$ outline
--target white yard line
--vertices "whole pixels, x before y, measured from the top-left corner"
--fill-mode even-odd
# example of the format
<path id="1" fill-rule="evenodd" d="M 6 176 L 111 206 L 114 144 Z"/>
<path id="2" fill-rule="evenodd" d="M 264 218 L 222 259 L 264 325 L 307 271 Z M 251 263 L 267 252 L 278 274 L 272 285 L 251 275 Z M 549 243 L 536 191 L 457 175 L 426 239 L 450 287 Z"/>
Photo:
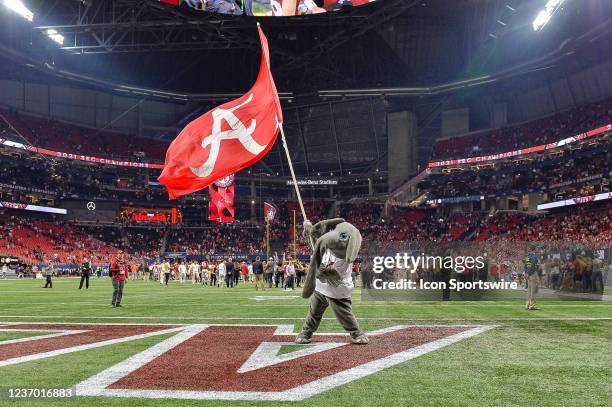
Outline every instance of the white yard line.
<path id="1" fill-rule="evenodd" d="M 181 331 L 186 328 L 181 327 L 177 328 L 174 328 L 125 337 L 87 344 L 81 345 L 45 352 L 0 361 L 0 367 L 42 359 L 51 357 L 100 347 L 135 340 Z"/>
<path id="2" fill-rule="evenodd" d="M 77 316 L 55 315 L 0 315 L 0 318 L 35 319 L 74 319 L 83 320 L 82 324 L 87 324 L 86 320 L 117 320 L 126 319 L 149 320 L 171 320 L 190 321 L 194 320 L 201 321 L 216 320 L 223 321 L 227 320 L 248 321 L 252 320 L 267 321 L 287 321 L 304 320 L 304 315 L 293 317 L 173 317 L 151 316 Z M 612 317 L 519 317 L 485 318 L 422 318 L 394 317 L 358 317 L 357 320 L 372 321 L 494 321 L 581 321 L 612 320 Z M 336 320 L 336 317 L 324 317 L 323 320 Z M 161 323 L 160 325 L 173 325 L 172 321 L 165 324 Z"/>
<path id="3" fill-rule="evenodd" d="M 10 340 L 0 341 L 0 345 L 4 345 L 31 341 L 51 338 L 77 334 L 81 333 L 90 332 L 87 330 L 66 330 L 44 329 L 30 329 L 26 328 L 22 329 L 17 328 L 15 329 L 0 328 L 0 332 L 54 332 L 49 334 L 43 335 L 32 336 L 14 339 Z"/>

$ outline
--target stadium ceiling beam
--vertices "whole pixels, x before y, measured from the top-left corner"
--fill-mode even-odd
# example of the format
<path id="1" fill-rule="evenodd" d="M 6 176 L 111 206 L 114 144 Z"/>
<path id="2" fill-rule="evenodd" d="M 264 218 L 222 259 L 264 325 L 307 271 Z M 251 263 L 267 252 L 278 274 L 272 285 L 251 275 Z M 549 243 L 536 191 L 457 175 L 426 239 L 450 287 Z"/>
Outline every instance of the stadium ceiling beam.
<path id="1" fill-rule="evenodd" d="M 50 21 L 61 17 L 63 21 L 54 21 L 54 25 L 42 25 L 32 28 L 42 34 L 52 28 L 64 37 L 64 44 L 58 47 L 54 44 L 49 44 L 47 50 L 60 50 L 85 54 L 123 52 L 177 51 L 209 49 L 248 48 L 258 49 L 260 45 L 252 41 L 245 41 L 249 36 L 241 34 L 245 30 L 253 27 L 240 24 L 227 25 L 219 16 L 204 13 L 201 18 L 193 19 L 178 10 L 170 8 L 161 8 L 160 3 L 149 0 L 130 1 L 124 0 L 104 0 L 86 6 L 79 2 L 72 5 L 69 12 L 62 17 L 50 16 L 44 21 Z"/>
<path id="2" fill-rule="evenodd" d="M 303 68 L 317 60 L 323 56 L 330 53 L 335 49 L 357 38 L 399 16 L 409 9 L 422 4 L 422 0 L 411 1 L 405 0 L 386 0 L 376 11 L 367 16 L 367 19 L 358 24 L 353 24 L 342 29 L 338 29 L 335 34 L 318 43 L 310 50 L 291 57 L 285 60 L 285 62 L 279 69 L 279 71 L 296 70 Z"/>

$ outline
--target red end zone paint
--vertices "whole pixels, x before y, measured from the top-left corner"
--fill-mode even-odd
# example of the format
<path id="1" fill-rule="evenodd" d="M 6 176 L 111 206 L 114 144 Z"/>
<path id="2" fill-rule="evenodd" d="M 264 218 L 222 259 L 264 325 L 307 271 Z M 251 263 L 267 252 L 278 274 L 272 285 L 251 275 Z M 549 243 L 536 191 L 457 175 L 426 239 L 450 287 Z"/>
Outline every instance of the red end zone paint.
<path id="1" fill-rule="evenodd" d="M 371 343 L 366 346 L 349 345 L 323 351 L 245 373 L 237 373 L 240 368 L 263 342 L 292 342 L 296 335 L 274 335 L 276 327 L 230 326 L 212 326 L 182 343 L 108 387 L 112 389 L 143 389 L 219 391 L 249 391 L 253 392 L 284 391 L 331 375 L 447 336 L 466 331 L 470 327 L 411 327 L 392 332 L 370 337 Z M 349 342 L 349 336 L 328 335 L 314 336 L 314 343 L 327 342 Z"/>
<path id="2" fill-rule="evenodd" d="M 97 396 L 172 399 L 273 400 L 302 400 L 473 336 L 492 328 L 492 326 L 396 326 L 369 333 L 371 343 L 366 346 L 351 345 L 346 334 L 324 334 L 313 337 L 315 345 L 281 356 L 276 355 L 282 344 L 290 344 L 295 337 L 289 325 L 270 326 L 256 325 L 206 325 L 88 324 L 6 323 L 1 330 L 48 332 L 54 331 L 53 335 L 20 340 L 16 343 L 0 342 L 0 367 L 168 333 L 173 335 L 75 385 L 79 396 Z"/>
<path id="3" fill-rule="evenodd" d="M 36 324 L 20 323 L 3 325 L 3 330 L 9 329 L 15 331 L 42 330 L 48 329 L 50 331 L 65 332 L 66 335 L 40 339 L 34 338 L 17 343 L 0 344 L 0 367 L 12 364 L 24 362 L 92 348 L 144 337 L 161 334 L 169 330 L 177 330 L 176 325 L 113 325 L 77 324 Z"/>

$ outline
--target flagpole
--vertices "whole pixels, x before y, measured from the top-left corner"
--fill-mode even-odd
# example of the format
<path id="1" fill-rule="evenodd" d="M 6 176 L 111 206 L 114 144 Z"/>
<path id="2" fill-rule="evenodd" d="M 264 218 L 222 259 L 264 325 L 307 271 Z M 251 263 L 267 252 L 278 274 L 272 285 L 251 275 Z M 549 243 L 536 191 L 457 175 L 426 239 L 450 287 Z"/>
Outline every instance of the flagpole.
<path id="1" fill-rule="evenodd" d="M 270 257 L 269 254 L 270 250 L 269 243 L 269 216 L 266 216 L 266 260 L 267 262 Z"/>
<path id="2" fill-rule="evenodd" d="M 303 203 L 300 192 L 292 162 L 289 152 L 287 143 L 282 122 L 279 123 L 277 118 L 277 124 L 280 128 L 281 138 L 288 162 L 289 167 L 297 197 L 303 217 L 304 222 L 308 220 Z M 312 241 L 312 237 L 309 236 L 309 242 L 312 248 L 314 248 L 314 242 Z"/>
<path id="3" fill-rule="evenodd" d="M 288 162 L 289 167 L 293 182 L 297 197 L 303 217 L 304 221 L 308 220 L 302 200 L 301 195 L 295 174 L 288 148 L 282 123 L 279 123 L 282 141 Z"/>

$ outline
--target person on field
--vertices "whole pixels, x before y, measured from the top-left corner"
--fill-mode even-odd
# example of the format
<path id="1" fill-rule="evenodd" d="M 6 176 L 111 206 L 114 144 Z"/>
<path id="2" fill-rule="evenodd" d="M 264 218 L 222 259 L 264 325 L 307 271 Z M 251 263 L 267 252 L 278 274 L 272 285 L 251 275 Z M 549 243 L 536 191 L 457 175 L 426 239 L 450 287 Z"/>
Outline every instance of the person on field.
<path id="1" fill-rule="evenodd" d="M 259 255 L 258 257 L 257 255 L 256 260 L 253 264 L 252 268 L 255 281 L 255 287 L 258 291 L 260 286 L 263 292 L 264 289 L 265 291 L 264 280 L 263 282 L 264 274 L 263 264 L 261 261 Z"/>
<path id="2" fill-rule="evenodd" d="M 131 280 L 135 281 L 138 277 L 138 271 L 139 269 L 138 264 L 134 263 L 130 265 L 130 272 L 131 270 L 130 276 Z"/>
<path id="3" fill-rule="evenodd" d="M 123 260 L 121 256 L 118 256 L 112 260 L 109 269 L 113 287 L 112 304 L 112 308 L 122 307 L 121 303 L 124 286 L 128 276 L 128 266 L 124 264 Z"/>
<path id="4" fill-rule="evenodd" d="M 208 285 L 210 280 L 210 275 L 209 271 L 208 262 L 205 260 L 203 260 L 200 266 L 201 278 L 202 285 Z"/>
<path id="5" fill-rule="evenodd" d="M 283 264 L 281 260 L 279 260 L 274 264 L 275 270 L 275 288 L 278 288 L 280 283 L 282 289 L 284 286 L 284 269 Z"/>
<path id="6" fill-rule="evenodd" d="M 54 269 L 53 264 L 49 263 L 45 268 L 43 271 L 43 275 L 44 275 L 46 279 L 46 283 L 44 287 L 45 288 L 52 288 L 52 277 Z"/>
<path id="7" fill-rule="evenodd" d="M 143 281 L 148 282 L 150 278 L 151 269 L 147 263 L 143 260 L 141 267 L 143 274 Z"/>
<path id="8" fill-rule="evenodd" d="M 240 267 L 243 280 L 246 284 L 248 282 L 249 270 L 247 263 L 244 261 L 243 261 Z"/>
<path id="9" fill-rule="evenodd" d="M 538 309 L 536 303 L 536 297 L 539 287 L 540 283 L 541 271 L 539 264 L 537 255 L 534 253 L 528 253 L 524 260 L 525 273 L 527 281 L 527 297 L 526 308 L 529 310 L 534 310 Z"/>
<path id="10" fill-rule="evenodd" d="M 89 280 L 91 272 L 92 271 L 91 264 L 87 258 L 85 258 L 80 268 L 81 278 L 80 280 L 79 289 L 83 289 L 83 283 L 85 282 L 86 289 L 90 288 L 89 287 Z"/>
<path id="11" fill-rule="evenodd" d="M 210 261 L 208 266 L 210 282 L 210 286 L 218 286 L 217 275 L 217 267 L 214 261 Z"/>
<path id="12" fill-rule="evenodd" d="M 178 267 L 178 270 L 181 284 L 185 282 L 186 281 L 187 273 L 187 268 L 184 262 L 182 261 L 181 261 Z"/>
<path id="13" fill-rule="evenodd" d="M 233 277 L 234 279 L 234 286 L 238 286 L 239 280 L 240 280 L 241 270 L 240 264 L 237 262 L 235 263 L 234 264 L 234 273 Z"/>
<path id="14" fill-rule="evenodd" d="M 231 288 L 235 287 L 234 286 L 234 270 L 235 272 L 233 260 L 234 259 L 230 258 L 225 266 L 225 286 Z"/>
<path id="15" fill-rule="evenodd" d="M 291 261 L 288 261 L 285 267 L 286 281 L 285 287 L 283 287 L 287 290 L 295 290 L 295 285 L 296 271 L 294 263 L 290 260 Z"/>
<path id="16" fill-rule="evenodd" d="M 198 262 L 194 261 L 192 261 L 189 265 L 188 270 L 189 268 L 189 273 L 190 275 L 192 284 L 197 284 L 195 283 L 199 282 L 200 276 L 200 266 Z"/>
<path id="17" fill-rule="evenodd" d="M 222 286 L 225 284 L 226 288 L 227 287 L 226 272 L 226 265 L 225 260 L 222 259 L 219 263 L 218 266 L 218 273 L 219 285 Z"/>
<path id="18" fill-rule="evenodd" d="M 268 285 L 268 288 L 272 288 L 273 284 L 274 268 L 274 260 L 271 256 L 268 261 L 264 264 L 264 274 L 265 284 Z"/>
<path id="19" fill-rule="evenodd" d="M 171 270 L 171 266 L 168 260 L 166 259 L 163 264 L 162 267 L 162 274 L 163 276 L 162 281 L 159 282 L 162 284 L 168 285 L 168 281 L 170 280 Z"/>

